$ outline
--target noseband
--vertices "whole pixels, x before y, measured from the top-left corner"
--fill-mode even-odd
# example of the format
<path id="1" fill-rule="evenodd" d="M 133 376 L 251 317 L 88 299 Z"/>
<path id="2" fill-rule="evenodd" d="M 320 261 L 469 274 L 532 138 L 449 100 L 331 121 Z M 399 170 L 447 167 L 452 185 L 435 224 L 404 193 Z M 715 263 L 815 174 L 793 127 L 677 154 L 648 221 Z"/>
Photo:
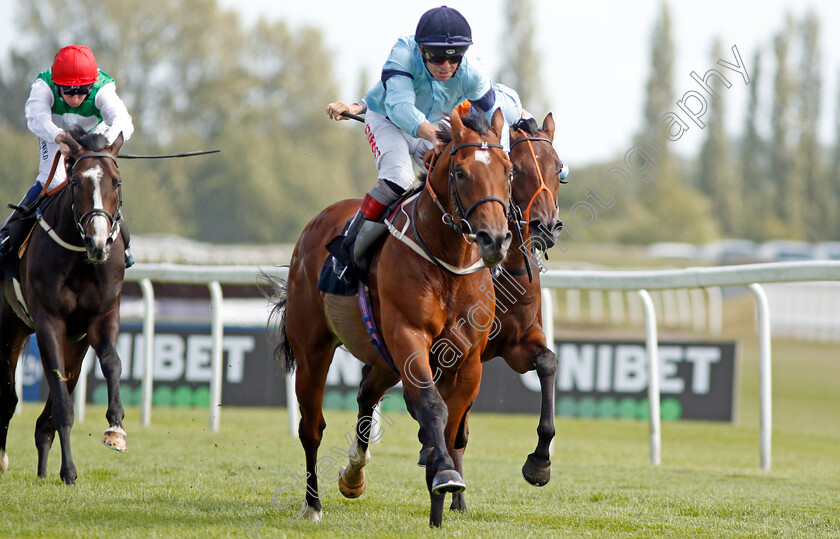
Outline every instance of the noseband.
<path id="1" fill-rule="evenodd" d="M 456 173 L 453 158 L 457 151 L 469 147 L 476 147 L 482 150 L 488 150 L 492 148 L 504 149 L 503 145 L 496 143 L 482 142 L 467 142 L 451 148 L 448 176 L 448 187 L 454 210 L 455 216 L 448 212 L 440 202 L 431 185 L 430 177 L 434 162 L 427 166 L 428 174 L 426 181 L 426 186 L 433 200 L 443 214 L 442 221 L 457 232 L 469 235 L 474 234 L 468 219 L 472 212 L 480 205 L 487 202 L 498 202 L 503 206 L 506 216 L 509 211 L 507 203 L 497 196 L 489 196 L 483 197 L 473 203 L 465 210 L 457 189 L 456 180 Z"/>
<path id="2" fill-rule="evenodd" d="M 71 205 L 76 226 L 83 239 L 85 236 L 85 227 L 93 217 L 100 215 L 105 217 L 109 223 L 109 236 L 114 237 L 118 230 L 122 200 L 121 181 L 118 183 L 117 188 L 119 196 L 119 202 L 113 215 L 103 208 L 94 208 L 86 212 L 80 216 L 77 213 L 75 202 L 75 190 L 80 182 L 72 177 L 76 166 L 84 159 L 89 158 L 104 158 L 111 159 L 118 168 L 117 160 L 112 154 L 105 152 L 89 152 L 81 155 L 74 160 L 67 159 L 65 163 L 67 175 L 69 182 Z"/>

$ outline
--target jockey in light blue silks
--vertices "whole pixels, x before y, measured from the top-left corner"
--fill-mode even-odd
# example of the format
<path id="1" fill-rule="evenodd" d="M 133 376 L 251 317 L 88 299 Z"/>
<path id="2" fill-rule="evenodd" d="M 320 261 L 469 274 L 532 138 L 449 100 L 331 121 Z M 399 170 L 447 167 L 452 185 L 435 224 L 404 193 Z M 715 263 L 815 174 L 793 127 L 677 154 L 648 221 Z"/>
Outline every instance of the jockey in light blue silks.
<path id="1" fill-rule="evenodd" d="M 443 145 L 436 137 L 435 123 L 449 115 L 452 109 L 468 99 L 473 107 L 492 116 L 495 94 L 489 78 L 478 61 L 466 53 L 472 43 L 471 28 L 461 13 L 454 9 L 443 6 L 427 11 L 421 16 L 414 35 L 399 38 L 384 65 L 379 82 L 370 89 L 362 101 L 349 105 L 340 101 L 327 105 L 327 115 L 336 120 L 346 119 L 341 112 L 366 113 L 365 128 L 378 172 L 378 180 L 364 198 L 359 211 L 350 223 L 341 246 L 342 250 L 353 255 L 358 237 L 367 231 L 379 235 L 374 225 L 415 180 L 412 160 L 422 167 L 422 158 L 431 148 L 439 153 Z M 339 263 L 335 272 L 344 279 L 344 266 Z"/>

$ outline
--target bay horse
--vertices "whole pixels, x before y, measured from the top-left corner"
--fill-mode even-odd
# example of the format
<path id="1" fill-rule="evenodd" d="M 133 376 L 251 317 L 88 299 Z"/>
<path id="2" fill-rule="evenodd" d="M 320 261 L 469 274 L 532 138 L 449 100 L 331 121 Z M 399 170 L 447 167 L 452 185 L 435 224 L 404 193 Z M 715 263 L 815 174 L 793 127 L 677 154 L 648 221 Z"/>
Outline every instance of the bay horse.
<path id="1" fill-rule="evenodd" d="M 9 274 L 3 281 L 0 299 L 0 472 L 8 468 L 8 457 L 5 450 L 9 423 L 18 402 L 13 380 L 18 357 L 29 335 L 35 332 L 49 394 L 45 407 L 36 422 L 35 443 L 38 454 L 38 477 L 46 477 L 48 455 L 57 430 L 61 445 L 60 478 L 67 484 L 73 484 L 78 476 L 71 454 L 70 435 L 74 417 L 71 395 L 80 375 L 82 361 L 90 345 L 96 351 L 108 388 L 107 429 L 102 440 L 106 447 L 126 451 L 126 436 L 122 424 L 124 414 L 119 391 L 121 364 L 116 349 L 120 320 L 119 310 L 125 267 L 124 248 L 119 230 L 120 209 L 122 201 L 121 181 L 116 158 L 123 141 L 122 133 L 110 146 L 103 135 L 73 131 L 67 141 L 71 154 L 65 161 L 67 180 L 60 192 L 46 197 L 37 210 L 37 223 L 20 251 L 19 281 Z"/>
<path id="2" fill-rule="evenodd" d="M 491 126 L 483 116 L 462 121 L 454 109 L 451 118 L 451 139 L 432 166 L 423 189 L 401 207 L 380 250 L 373 257 L 367 278 L 373 314 L 393 365 L 377 352 L 362 318 L 356 297 L 322 293 L 315 288 L 327 256 L 326 244 L 337 235 L 359 207 L 359 200 L 340 201 L 321 212 L 305 227 L 291 257 L 287 282 L 273 281 L 275 295 L 272 320 L 278 320 L 279 343 L 275 353 L 289 371 L 295 369 L 295 388 L 301 414 L 299 436 L 306 455 L 306 486 L 303 514 L 311 520 L 321 520 L 322 508 L 318 493 L 317 454 L 326 423 L 321 408 L 327 374 L 334 352 L 341 343 L 368 368 L 386 371 L 395 380 L 403 380 L 404 396 L 413 417 L 434 442 L 425 473 L 431 504 L 429 525 L 440 527 L 445 493 L 465 490 L 458 448 L 467 411 L 478 394 L 481 374 L 480 356 L 487 342 L 490 325 L 465 324 L 485 296 L 480 287 L 489 280 L 488 269 L 497 267 L 505 257 L 513 236 L 507 226 L 511 164 L 499 141 L 504 122 L 501 112 L 494 114 Z M 351 469 L 358 470 L 364 483 L 363 467 L 369 458 L 367 433 L 359 423 L 350 450 Z M 492 305 L 485 308 L 485 318 L 492 318 Z M 450 337 L 455 327 L 465 339 Z"/>
<path id="3" fill-rule="evenodd" d="M 558 359 L 546 342 L 541 315 L 541 291 L 538 256 L 553 246 L 562 229 L 557 202 L 560 184 L 565 183 L 560 173 L 566 169 L 553 147 L 555 124 L 550 112 L 539 129 L 535 121 L 520 121 L 511 129 L 510 157 L 512 164 L 512 188 L 511 205 L 517 216 L 509 225 L 513 235 L 511 253 L 504 261 L 501 272 L 493 277 L 496 317 L 500 325 L 490 338 L 481 358 L 483 363 L 501 356 L 514 371 L 521 374 L 536 370 L 541 385 L 541 413 L 537 431 L 539 440 L 535 451 L 528 456 L 522 470 L 523 478 L 532 485 L 544 487 L 550 480 L 550 461 L 549 448 L 555 433 L 554 391 Z M 375 406 L 389 388 L 399 381 L 389 370 L 365 365 L 358 397 L 360 423 L 369 423 Z M 339 480 L 339 487 L 343 495 L 353 499 L 364 492 L 364 470 L 354 471 L 352 461 Z M 423 446 L 418 464 L 424 467 L 434 446 L 421 429 L 418 436 Z M 466 511 L 464 493 L 454 493 L 450 510 Z M 462 443 L 466 446 L 468 430 L 465 418 Z M 524 225 L 524 233 L 517 230 Z"/>

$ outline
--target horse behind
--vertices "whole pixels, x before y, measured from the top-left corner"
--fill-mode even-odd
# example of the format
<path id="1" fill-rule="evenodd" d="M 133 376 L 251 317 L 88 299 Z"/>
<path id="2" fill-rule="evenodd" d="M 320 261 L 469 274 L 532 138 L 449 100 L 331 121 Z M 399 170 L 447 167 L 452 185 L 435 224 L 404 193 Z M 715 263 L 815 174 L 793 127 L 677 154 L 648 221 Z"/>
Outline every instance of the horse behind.
<path id="1" fill-rule="evenodd" d="M 422 191 L 403 205 L 392 223 L 404 232 L 394 229 L 372 261 L 367 281 L 373 313 L 383 341 L 390 353 L 391 365 L 372 345 L 355 297 L 327 294 L 317 290 L 317 281 L 328 255 L 325 246 L 354 214 L 359 201 L 343 201 L 326 208 L 305 227 L 292 255 L 287 283 L 274 282 L 277 295 L 273 312 L 280 313 L 278 359 L 285 360 L 287 370 L 295 369 L 297 397 L 301 413 L 299 436 L 306 455 L 307 485 L 303 510 L 308 519 L 320 520 L 323 512 L 318 492 L 317 453 L 326 424 L 321 408 L 327 374 L 336 347 L 342 344 L 369 369 L 385 372 L 392 384 L 402 380 L 408 410 L 434 443 L 425 474 L 431 502 L 430 525 L 440 527 L 445 493 L 465 490 L 462 474 L 463 428 L 466 413 L 478 394 L 481 372 L 480 355 L 486 345 L 491 325 L 465 324 L 472 314 L 470 309 L 480 304 L 491 278 L 487 267 L 495 267 L 505 258 L 512 236 L 507 227 L 510 163 L 498 140 L 504 120 L 500 112 L 494 115 L 492 126 L 478 120 L 465 124 L 453 110 L 451 121 L 451 140 L 433 167 Z M 350 462 L 338 481 L 342 492 L 363 490 L 366 482 L 364 468 L 369 459 L 368 438 L 370 423 L 359 420 L 350 452 Z M 377 402 L 359 395 L 360 414 L 370 414 Z M 397 237 L 410 237 L 417 251 Z M 484 317 L 492 319 L 492 304 Z"/>
<path id="2" fill-rule="evenodd" d="M 71 455 L 70 434 L 74 419 L 73 403 L 70 396 L 80 375 L 82 361 L 89 346 L 95 350 L 107 383 L 109 404 L 106 415 L 109 425 L 102 440 L 106 447 L 126 451 L 126 438 L 122 423 L 124 414 L 119 391 L 121 364 L 115 347 L 120 323 L 119 307 L 125 268 L 124 249 L 119 231 L 119 216 L 122 199 L 117 157 L 123 141 L 122 134 L 109 146 L 104 136 L 76 131 L 67 143 L 73 153 L 65 162 L 68 181 L 59 193 L 51 195 L 39 206 L 36 225 L 21 250 L 18 282 L 11 274 L 3 279 L 0 297 L 0 473 L 9 467 L 6 444 L 9 423 L 18 401 L 13 381 L 18 357 L 29 335 L 35 332 L 49 394 L 44 410 L 36 421 L 35 442 L 38 453 L 38 477 L 46 477 L 48 455 L 57 430 L 61 445 L 60 478 L 67 484 L 73 484 L 78 476 Z"/>
<path id="3" fill-rule="evenodd" d="M 555 123 L 549 112 L 540 128 L 533 120 L 511 129 L 510 158 L 513 166 L 511 204 L 517 218 L 509 224 L 513 237 L 511 252 L 502 265 L 502 270 L 492 278 L 498 325 L 481 356 L 483 363 L 501 356 L 513 370 L 520 374 L 536 370 L 541 386 L 541 413 L 537 431 L 539 440 L 535 451 L 528 456 L 521 470 L 525 481 L 536 486 L 545 486 L 550 480 L 550 444 L 555 434 L 554 419 L 554 392 L 558 360 L 546 341 L 541 314 L 541 290 L 538 258 L 541 253 L 554 246 L 562 228 L 557 205 L 562 172 L 565 167 L 553 147 Z M 389 372 L 365 367 L 358 399 L 377 401 L 395 382 Z M 418 436 L 423 446 L 418 464 L 424 466 L 433 448 L 422 428 Z M 450 509 L 463 511 L 467 509 L 463 493 L 453 493 Z M 348 492 L 345 488 L 342 493 L 358 496 L 362 492 Z M 465 420 L 464 434 L 465 442 L 469 424 Z M 360 406 L 359 417 L 364 417 Z"/>

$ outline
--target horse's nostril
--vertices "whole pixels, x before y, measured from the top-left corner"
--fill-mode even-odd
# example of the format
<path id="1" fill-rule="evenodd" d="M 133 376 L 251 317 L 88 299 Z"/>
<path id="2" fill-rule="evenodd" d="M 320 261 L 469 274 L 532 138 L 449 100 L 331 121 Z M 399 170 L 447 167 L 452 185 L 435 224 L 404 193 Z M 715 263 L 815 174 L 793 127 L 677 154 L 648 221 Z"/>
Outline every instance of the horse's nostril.
<path id="1" fill-rule="evenodd" d="M 511 231 L 507 230 L 502 243 L 502 246 L 505 250 L 509 248 L 513 236 Z"/>

